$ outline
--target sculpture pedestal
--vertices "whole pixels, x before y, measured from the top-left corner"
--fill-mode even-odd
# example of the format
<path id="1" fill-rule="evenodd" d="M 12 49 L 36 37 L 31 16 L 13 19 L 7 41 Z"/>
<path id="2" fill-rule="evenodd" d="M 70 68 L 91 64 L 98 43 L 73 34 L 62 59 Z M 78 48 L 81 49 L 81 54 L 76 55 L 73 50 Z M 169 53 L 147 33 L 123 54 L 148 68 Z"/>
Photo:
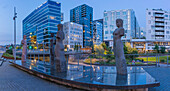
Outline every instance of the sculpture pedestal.
<path id="1" fill-rule="evenodd" d="M 59 72 L 66 72 L 67 70 L 67 68 L 66 61 L 56 60 L 56 71 Z"/>

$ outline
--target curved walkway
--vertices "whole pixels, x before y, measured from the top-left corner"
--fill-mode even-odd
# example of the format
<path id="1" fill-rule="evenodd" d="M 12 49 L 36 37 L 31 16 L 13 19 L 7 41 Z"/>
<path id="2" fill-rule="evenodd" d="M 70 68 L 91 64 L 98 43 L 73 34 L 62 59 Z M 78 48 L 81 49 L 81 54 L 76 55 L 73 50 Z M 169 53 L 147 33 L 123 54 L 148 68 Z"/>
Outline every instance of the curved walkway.
<path id="1" fill-rule="evenodd" d="M 170 91 L 170 67 L 147 67 L 149 68 L 144 68 L 150 75 L 160 82 L 160 86 L 159 87 L 149 88 L 149 91 Z"/>
<path id="2" fill-rule="evenodd" d="M 29 74 L 18 69 L 12 66 L 7 62 L 3 62 L 5 63 L 0 67 L 0 91 L 81 91 L 76 89 L 75 89 L 60 85 L 44 80 Z"/>

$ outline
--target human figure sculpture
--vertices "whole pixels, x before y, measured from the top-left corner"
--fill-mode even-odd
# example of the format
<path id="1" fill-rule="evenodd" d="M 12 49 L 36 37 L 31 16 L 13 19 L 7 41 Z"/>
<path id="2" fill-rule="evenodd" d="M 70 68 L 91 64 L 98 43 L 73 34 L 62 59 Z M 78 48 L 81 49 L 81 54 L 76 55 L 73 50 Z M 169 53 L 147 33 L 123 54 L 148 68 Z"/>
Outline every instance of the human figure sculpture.
<path id="1" fill-rule="evenodd" d="M 24 35 L 24 37 L 22 41 L 21 42 L 23 46 L 22 53 L 22 59 L 21 57 L 22 62 L 26 62 L 27 50 L 27 46 L 26 35 Z"/>
<path id="2" fill-rule="evenodd" d="M 55 72 L 54 71 L 55 67 L 55 50 L 54 52 L 55 48 L 55 42 L 54 33 L 51 33 L 50 47 L 50 53 L 51 67 L 51 71 Z"/>
<path id="3" fill-rule="evenodd" d="M 66 61 L 65 57 L 64 48 L 63 41 L 65 37 L 64 34 L 65 33 L 61 30 L 63 29 L 63 25 L 61 24 L 60 24 L 56 27 L 58 27 L 58 31 L 56 36 L 56 40 L 55 53 L 56 67 L 57 72 L 63 72 L 67 71 Z"/>
<path id="4" fill-rule="evenodd" d="M 118 28 L 114 30 L 116 31 L 113 32 L 113 44 L 114 42 L 113 48 L 115 49 L 113 49 L 116 62 L 116 64 L 117 74 L 124 75 L 128 74 L 127 73 L 127 66 L 124 54 L 123 45 L 122 40 L 121 42 L 121 37 L 124 36 L 123 20 L 121 19 L 117 19 L 116 22 L 116 24 Z"/>

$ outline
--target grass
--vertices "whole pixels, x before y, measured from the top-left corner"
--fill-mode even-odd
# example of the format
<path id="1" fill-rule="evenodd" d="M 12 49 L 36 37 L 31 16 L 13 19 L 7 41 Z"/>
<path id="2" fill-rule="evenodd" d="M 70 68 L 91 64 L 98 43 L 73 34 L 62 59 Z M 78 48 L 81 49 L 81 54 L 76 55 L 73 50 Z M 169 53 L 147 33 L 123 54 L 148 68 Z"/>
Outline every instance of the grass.
<path id="1" fill-rule="evenodd" d="M 162 61 L 162 63 L 164 59 L 164 62 L 167 62 L 167 56 L 160 56 L 159 58 L 159 62 Z M 151 62 L 156 62 L 156 57 L 148 57 L 148 61 Z M 141 57 L 139 58 L 139 57 L 135 59 L 138 60 L 136 59 L 141 60 L 143 59 L 145 62 L 147 61 L 147 57 Z M 170 56 L 168 56 L 169 64 L 170 62 Z M 158 61 L 158 56 L 157 59 Z"/>
<path id="2" fill-rule="evenodd" d="M 10 57 L 14 58 L 14 56 L 8 53 L 3 53 L 3 55 L 1 56 Z M 17 56 L 16 56 L 16 58 L 22 58 Z"/>

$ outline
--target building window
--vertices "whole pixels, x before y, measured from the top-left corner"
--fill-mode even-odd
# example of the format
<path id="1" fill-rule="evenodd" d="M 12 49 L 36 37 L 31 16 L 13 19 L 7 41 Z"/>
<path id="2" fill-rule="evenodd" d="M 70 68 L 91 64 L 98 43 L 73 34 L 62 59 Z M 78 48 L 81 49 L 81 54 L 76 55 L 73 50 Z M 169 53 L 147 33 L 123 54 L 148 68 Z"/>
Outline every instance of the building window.
<path id="1" fill-rule="evenodd" d="M 168 15 L 165 15 L 165 17 L 168 17 Z"/>
<path id="2" fill-rule="evenodd" d="M 126 12 L 123 12 L 123 15 L 126 15 Z"/>
<path id="3" fill-rule="evenodd" d="M 151 15 L 151 12 L 148 12 L 148 15 Z"/>
<path id="4" fill-rule="evenodd" d="M 120 12 L 116 12 L 116 15 L 120 15 Z"/>
<path id="5" fill-rule="evenodd" d="M 104 25 L 107 25 L 107 22 L 105 22 Z"/>
<path id="6" fill-rule="evenodd" d="M 166 34 L 169 34 L 169 31 L 166 31 Z"/>
<path id="7" fill-rule="evenodd" d="M 107 16 L 107 13 L 104 13 L 104 17 Z"/>
<path id="8" fill-rule="evenodd" d="M 108 31 L 105 31 L 105 34 L 108 34 Z"/>

